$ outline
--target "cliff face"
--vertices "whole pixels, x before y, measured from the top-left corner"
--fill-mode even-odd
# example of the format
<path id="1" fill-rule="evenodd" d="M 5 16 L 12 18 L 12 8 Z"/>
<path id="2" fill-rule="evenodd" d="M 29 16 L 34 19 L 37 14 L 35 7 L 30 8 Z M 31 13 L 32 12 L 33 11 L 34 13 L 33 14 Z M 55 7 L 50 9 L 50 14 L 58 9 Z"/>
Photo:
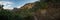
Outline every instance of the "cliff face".
<path id="1" fill-rule="evenodd" d="M 33 3 L 30 3 L 26 4 L 19 9 L 28 9 L 32 8 L 35 4 Z"/>

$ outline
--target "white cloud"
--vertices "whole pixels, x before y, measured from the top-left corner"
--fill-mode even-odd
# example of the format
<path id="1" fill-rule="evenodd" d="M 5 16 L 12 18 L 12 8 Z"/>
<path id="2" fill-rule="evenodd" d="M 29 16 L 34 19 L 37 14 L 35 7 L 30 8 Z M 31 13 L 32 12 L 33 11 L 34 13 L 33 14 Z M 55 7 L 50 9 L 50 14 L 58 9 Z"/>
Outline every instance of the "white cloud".
<path id="1" fill-rule="evenodd" d="M 2 4 L 2 2 L 0 2 L 1 6 Z"/>
<path id="2" fill-rule="evenodd" d="M 40 0 L 38 0 L 31 0 L 26 3 L 32 3 L 38 1 Z"/>
<path id="3" fill-rule="evenodd" d="M 0 4 L 5 6 L 2 8 L 7 9 L 13 9 L 12 4 L 14 3 L 12 2 L 0 1 Z"/>
<path id="4" fill-rule="evenodd" d="M 24 4 L 22 5 L 17 6 L 17 8 L 20 8 L 26 4 Z"/>
<path id="5" fill-rule="evenodd" d="M 0 4 L 6 5 L 9 4 L 13 4 L 13 2 L 12 2 L 0 1 Z"/>
<path id="6" fill-rule="evenodd" d="M 10 6 L 12 5 L 8 5 L 3 7 L 5 9 L 12 9 L 14 8 Z"/>
<path id="7" fill-rule="evenodd" d="M 17 6 L 17 8 L 21 8 L 23 6 L 27 3 L 32 3 L 37 1 L 39 0 L 31 0 L 21 5 Z"/>
<path id="8" fill-rule="evenodd" d="M 12 7 L 12 4 L 15 4 L 13 2 L 5 1 L 0 1 L 0 4 L 5 6 L 2 8 L 7 9 L 13 9 L 15 7 Z M 21 6 L 25 5 L 27 3 L 32 3 L 36 1 L 39 1 L 37 0 L 32 0 L 30 1 L 29 1 L 22 5 L 17 6 L 17 8 L 21 8 Z"/>
<path id="9" fill-rule="evenodd" d="M 17 8 L 20 8 L 22 6 L 17 6 Z"/>

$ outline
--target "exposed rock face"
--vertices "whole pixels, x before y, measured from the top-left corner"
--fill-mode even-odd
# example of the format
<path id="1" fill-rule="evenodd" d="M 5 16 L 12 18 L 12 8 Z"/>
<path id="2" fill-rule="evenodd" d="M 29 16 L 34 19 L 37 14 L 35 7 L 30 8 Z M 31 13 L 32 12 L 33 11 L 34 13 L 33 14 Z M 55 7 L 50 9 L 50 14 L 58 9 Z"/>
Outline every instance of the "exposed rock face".
<path id="1" fill-rule="evenodd" d="M 34 7 L 35 4 L 33 3 L 28 3 L 26 4 L 20 8 L 14 8 L 13 11 L 18 12 L 20 13 L 21 11 L 31 9 L 33 7 Z"/>
<path id="2" fill-rule="evenodd" d="M 21 9 L 30 9 L 31 8 L 36 4 L 32 3 L 27 3 L 29 4 L 25 4 L 22 8 L 21 6 Z"/>

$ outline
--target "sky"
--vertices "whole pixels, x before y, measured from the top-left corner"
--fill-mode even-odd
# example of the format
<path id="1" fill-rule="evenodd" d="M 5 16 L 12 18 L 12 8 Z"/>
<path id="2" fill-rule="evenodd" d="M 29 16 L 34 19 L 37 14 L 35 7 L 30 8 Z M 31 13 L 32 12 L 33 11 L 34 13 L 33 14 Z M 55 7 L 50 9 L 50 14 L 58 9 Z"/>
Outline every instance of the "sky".
<path id="1" fill-rule="evenodd" d="M 37 1 L 39 0 L 0 0 L 0 5 L 4 5 L 5 6 L 2 8 L 7 9 L 19 8 L 26 4 L 27 3 L 32 3 Z"/>

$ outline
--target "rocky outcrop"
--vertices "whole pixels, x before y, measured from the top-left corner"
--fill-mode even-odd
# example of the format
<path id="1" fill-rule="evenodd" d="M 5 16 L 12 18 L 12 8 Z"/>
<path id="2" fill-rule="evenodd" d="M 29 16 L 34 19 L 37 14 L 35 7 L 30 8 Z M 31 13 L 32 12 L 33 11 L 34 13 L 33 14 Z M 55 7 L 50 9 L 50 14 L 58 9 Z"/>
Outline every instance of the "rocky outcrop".
<path id="1" fill-rule="evenodd" d="M 26 4 L 19 9 L 30 9 L 31 8 L 36 4 L 32 3 L 28 3 Z"/>
<path id="2" fill-rule="evenodd" d="M 15 13 L 20 13 L 20 12 L 28 10 L 32 8 L 32 6 L 33 8 L 35 4 L 33 3 L 28 3 L 26 4 L 20 8 L 15 8 L 11 11 L 17 12 Z"/>

